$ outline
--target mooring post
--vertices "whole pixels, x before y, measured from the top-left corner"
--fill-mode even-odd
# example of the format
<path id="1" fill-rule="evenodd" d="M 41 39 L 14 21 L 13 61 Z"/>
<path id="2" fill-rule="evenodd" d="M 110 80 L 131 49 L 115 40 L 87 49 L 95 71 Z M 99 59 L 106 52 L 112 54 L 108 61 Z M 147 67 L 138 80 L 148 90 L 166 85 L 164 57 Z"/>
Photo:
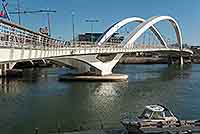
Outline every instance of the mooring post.
<path id="1" fill-rule="evenodd" d="M 0 76 L 2 76 L 2 64 L 0 64 Z"/>
<path id="2" fill-rule="evenodd" d="M 40 129 L 36 128 L 35 127 L 34 134 L 39 134 L 39 130 Z"/>
<path id="3" fill-rule="evenodd" d="M 58 134 L 61 134 L 61 125 L 59 123 L 57 130 L 58 128 Z"/>
<path id="4" fill-rule="evenodd" d="M 100 125 L 101 129 L 104 129 L 104 126 L 102 120 L 100 118 Z"/>

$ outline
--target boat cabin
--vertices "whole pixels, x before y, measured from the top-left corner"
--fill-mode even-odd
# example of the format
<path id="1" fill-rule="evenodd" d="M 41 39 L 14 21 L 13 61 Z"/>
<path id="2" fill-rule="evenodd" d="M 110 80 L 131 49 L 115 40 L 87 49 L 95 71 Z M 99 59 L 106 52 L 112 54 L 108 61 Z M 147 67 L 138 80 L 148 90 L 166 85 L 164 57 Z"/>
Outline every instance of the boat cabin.
<path id="1" fill-rule="evenodd" d="M 149 106 L 145 106 L 144 112 L 138 117 L 140 119 L 152 121 L 177 121 L 177 119 L 172 113 L 172 112 L 165 107 L 160 105 L 147 105 Z"/>

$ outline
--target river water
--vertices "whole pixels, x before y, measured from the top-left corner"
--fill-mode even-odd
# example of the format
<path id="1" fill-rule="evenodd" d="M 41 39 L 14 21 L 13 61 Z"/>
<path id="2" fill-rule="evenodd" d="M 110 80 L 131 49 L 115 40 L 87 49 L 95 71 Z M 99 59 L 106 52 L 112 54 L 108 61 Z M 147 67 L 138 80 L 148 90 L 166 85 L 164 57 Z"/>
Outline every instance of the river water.
<path id="1" fill-rule="evenodd" d="M 129 79 L 125 82 L 58 82 L 58 75 L 71 71 L 69 69 L 61 68 L 48 68 L 29 70 L 24 71 L 24 77 L 20 78 L 1 80 L 0 93 L 0 133 L 5 134 L 22 134 L 33 133 L 35 127 L 39 128 L 40 132 L 46 133 L 59 126 L 63 129 L 70 130 L 80 128 L 81 125 L 84 128 L 95 128 L 99 127 L 100 122 L 110 127 L 119 126 L 120 113 L 132 111 L 134 116 L 141 113 L 145 105 L 152 104 L 163 104 L 170 108 L 180 119 L 200 119 L 200 65 L 196 64 L 190 65 L 185 65 L 182 67 L 176 66 L 160 65 L 118 65 L 113 72 L 129 74 Z"/>

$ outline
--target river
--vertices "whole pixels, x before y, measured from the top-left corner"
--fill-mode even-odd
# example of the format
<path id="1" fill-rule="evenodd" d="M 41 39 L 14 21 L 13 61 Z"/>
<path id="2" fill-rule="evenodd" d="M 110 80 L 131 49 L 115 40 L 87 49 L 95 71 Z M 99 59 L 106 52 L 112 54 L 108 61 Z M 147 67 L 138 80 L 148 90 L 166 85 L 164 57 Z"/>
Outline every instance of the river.
<path id="1" fill-rule="evenodd" d="M 35 127 L 39 128 L 40 132 L 46 133 L 59 126 L 63 129 L 70 130 L 80 128 L 80 126 L 87 128 L 95 128 L 99 127 L 100 122 L 111 127 L 119 126 L 120 113 L 132 111 L 135 116 L 141 113 L 145 105 L 152 104 L 163 104 L 170 108 L 180 119 L 200 119 L 200 65 L 196 64 L 190 65 L 184 65 L 183 67 L 175 66 L 169 66 L 164 64 L 144 65 L 130 65 L 126 64 L 115 67 L 114 72 L 128 74 L 129 78 L 128 81 L 122 82 L 58 82 L 58 75 L 71 71 L 69 69 L 61 68 L 46 68 L 25 70 L 23 78 L 1 79 L 0 92 L 0 133 L 5 134 L 22 134 L 33 133 Z"/>

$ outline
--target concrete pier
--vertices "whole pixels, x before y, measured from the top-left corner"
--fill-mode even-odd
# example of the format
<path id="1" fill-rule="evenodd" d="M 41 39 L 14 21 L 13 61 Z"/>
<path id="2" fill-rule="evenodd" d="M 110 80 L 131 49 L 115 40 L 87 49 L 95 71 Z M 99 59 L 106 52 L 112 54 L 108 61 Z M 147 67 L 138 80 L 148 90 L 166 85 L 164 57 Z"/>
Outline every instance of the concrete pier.
<path id="1" fill-rule="evenodd" d="M 59 79 L 61 81 L 127 81 L 128 79 L 128 75 L 124 74 L 111 74 L 109 75 L 100 76 L 92 75 L 68 75 L 60 76 Z"/>
<path id="2" fill-rule="evenodd" d="M 183 65 L 184 63 L 183 56 L 180 56 L 180 65 Z"/>

